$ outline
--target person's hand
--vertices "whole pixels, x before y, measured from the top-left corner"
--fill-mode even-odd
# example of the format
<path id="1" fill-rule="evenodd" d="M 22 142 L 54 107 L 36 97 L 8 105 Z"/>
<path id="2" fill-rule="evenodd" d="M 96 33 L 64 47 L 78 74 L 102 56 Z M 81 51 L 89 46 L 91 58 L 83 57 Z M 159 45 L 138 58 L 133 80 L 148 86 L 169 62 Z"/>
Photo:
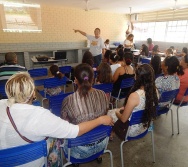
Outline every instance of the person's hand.
<path id="1" fill-rule="evenodd" d="M 109 125 L 113 126 L 114 125 L 113 121 L 111 117 L 107 115 L 103 116 L 100 116 L 98 119 L 100 120 L 101 124 L 105 125 Z"/>
<path id="2" fill-rule="evenodd" d="M 76 34 L 77 32 L 79 31 L 74 29 L 73 29 Z"/>

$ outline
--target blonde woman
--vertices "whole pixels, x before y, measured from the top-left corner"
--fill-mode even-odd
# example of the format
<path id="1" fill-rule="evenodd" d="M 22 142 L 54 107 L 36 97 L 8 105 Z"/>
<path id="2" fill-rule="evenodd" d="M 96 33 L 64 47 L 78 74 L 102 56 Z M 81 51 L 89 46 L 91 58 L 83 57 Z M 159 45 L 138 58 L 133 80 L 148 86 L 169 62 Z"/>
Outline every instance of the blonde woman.
<path id="1" fill-rule="evenodd" d="M 49 110 L 39 107 L 31 105 L 33 100 L 35 97 L 35 87 L 32 79 L 26 71 L 21 73 L 13 74 L 7 82 L 5 88 L 8 99 L 0 100 L 0 106 L 1 110 L 0 115 L 0 129 L 1 133 L 0 140 L 0 150 L 3 149 L 24 145 L 29 143 L 29 141 L 38 141 L 42 140 L 46 137 L 63 138 L 74 138 L 83 134 L 87 132 L 101 124 L 107 125 L 112 124 L 111 118 L 107 116 L 102 116 L 94 120 L 78 124 L 79 125 L 74 125 L 52 114 Z M 31 162 L 27 165 L 40 167 L 44 165 L 43 163 L 43 159 L 38 159 L 38 160 Z M 16 128 L 13 127 L 13 124 L 15 124 Z"/>

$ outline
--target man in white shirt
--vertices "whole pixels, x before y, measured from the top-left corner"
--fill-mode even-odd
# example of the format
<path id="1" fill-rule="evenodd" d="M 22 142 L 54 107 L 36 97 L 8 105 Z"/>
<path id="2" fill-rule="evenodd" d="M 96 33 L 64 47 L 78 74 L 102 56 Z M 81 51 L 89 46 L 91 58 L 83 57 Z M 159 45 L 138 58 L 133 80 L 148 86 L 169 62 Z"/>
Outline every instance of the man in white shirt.
<path id="1" fill-rule="evenodd" d="M 104 43 L 102 38 L 100 36 L 100 29 L 98 28 L 97 27 L 94 31 L 94 35 L 96 36 L 89 35 L 84 32 L 80 30 L 75 30 L 74 28 L 75 33 L 79 32 L 81 34 L 87 37 L 87 38 L 90 42 L 90 52 L 92 53 L 94 60 L 95 65 L 98 66 L 99 66 L 100 63 L 102 58 L 102 55 L 104 55 L 105 49 Z"/>

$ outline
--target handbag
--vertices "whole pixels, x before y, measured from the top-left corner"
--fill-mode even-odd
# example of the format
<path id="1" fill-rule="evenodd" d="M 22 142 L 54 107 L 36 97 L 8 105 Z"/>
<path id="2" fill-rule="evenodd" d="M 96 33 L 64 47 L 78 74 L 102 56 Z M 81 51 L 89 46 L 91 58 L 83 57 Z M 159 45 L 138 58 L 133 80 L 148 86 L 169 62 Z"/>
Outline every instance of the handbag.
<path id="1" fill-rule="evenodd" d="M 125 140 L 125 139 L 129 125 L 129 121 L 127 120 L 124 124 L 119 118 L 115 123 L 114 125 L 114 129 L 113 129 L 116 134 L 121 140 Z"/>

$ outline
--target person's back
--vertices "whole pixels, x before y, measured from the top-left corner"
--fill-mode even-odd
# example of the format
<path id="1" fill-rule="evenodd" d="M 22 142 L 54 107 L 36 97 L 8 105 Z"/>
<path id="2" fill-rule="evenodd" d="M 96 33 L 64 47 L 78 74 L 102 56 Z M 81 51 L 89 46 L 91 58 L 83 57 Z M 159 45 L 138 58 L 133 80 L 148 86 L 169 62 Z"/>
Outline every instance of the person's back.
<path id="1" fill-rule="evenodd" d="M 10 77 L 11 76 L 16 73 L 22 71 L 26 71 L 28 70 L 24 67 L 17 64 L 17 56 L 16 54 L 12 52 L 9 52 L 5 54 L 5 64 L 1 66 L 0 67 L 0 85 L 5 85 L 6 82 Z"/>
<path id="2" fill-rule="evenodd" d="M 62 118 L 69 120 L 71 123 L 75 124 L 94 119 L 98 117 L 107 113 L 108 105 L 109 103 L 105 93 L 103 91 L 95 89 L 92 88 L 93 76 L 93 72 L 92 68 L 85 64 L 81 64 L 76 67 L 75 70 L 76 83 L 78 86 L 78 90 L 74 93 L 68 96 L 68 97 L 64 99 L 62 107 Z M 84 74 L 87 75 L 83 77 Z M 79 71 L 82 70 L 84 71 Z"/>

